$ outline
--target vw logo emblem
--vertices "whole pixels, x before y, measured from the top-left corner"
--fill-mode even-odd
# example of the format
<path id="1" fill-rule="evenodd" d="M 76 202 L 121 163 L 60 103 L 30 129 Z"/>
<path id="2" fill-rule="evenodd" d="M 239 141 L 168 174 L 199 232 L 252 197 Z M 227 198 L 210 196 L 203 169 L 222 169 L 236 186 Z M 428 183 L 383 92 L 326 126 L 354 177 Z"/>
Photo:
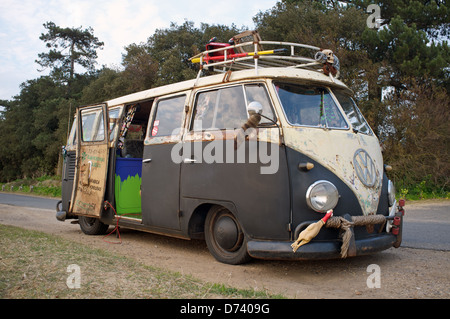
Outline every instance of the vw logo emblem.
<path id="1" fill-rule="evenodd" d="M 357 175 L 360 180 L 365 186 L 369 187 L 373 187 L 377 180 L 377 175 L 376 168 L 373 161 L 369 155 L 366 151 L 362 149 L 358 149 L 355 153 L 353 159 L 354 167 Z"/>

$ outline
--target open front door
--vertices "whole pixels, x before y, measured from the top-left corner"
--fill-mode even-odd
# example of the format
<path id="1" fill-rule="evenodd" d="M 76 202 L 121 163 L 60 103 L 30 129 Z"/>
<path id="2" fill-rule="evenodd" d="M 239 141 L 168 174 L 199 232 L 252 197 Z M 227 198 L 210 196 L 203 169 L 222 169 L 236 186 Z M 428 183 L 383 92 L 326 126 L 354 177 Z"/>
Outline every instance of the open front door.
<path id="1" fill-rule="evenodd" d="M 108 165 L 109 142 L 108 125 L 109 121 L 108 117 L 106 104 L 101 105 L 81 107 L 77 109 L 77 160 L 74 184 L 74 188 L 70 208 L 70 213 L 77 215 L 81 215 L 93 217 L 100 217 L 104 198 Z"/>

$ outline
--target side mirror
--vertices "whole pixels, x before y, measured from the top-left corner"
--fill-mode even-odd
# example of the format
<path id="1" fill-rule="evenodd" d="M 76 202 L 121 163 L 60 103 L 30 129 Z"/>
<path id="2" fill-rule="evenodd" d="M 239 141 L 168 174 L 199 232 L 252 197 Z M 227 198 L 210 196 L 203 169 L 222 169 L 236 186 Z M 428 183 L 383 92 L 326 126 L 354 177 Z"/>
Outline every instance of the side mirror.
<path id="1" fill-rule="evenodd" d="M 260 102 L 256 101 L 253 101 L 248 104 L 247 110 L 250 116 L 254 114 L 258 114 L 260 115 L 262 114 L 262 110 L 263 108 Z"/>
<path id="2" fill-rule="evenodd" d="M 256 128 L 259 123 L 261 119 L 262 107 L 261 103 L 256 101 L 253 101 L 247 105 L 247 111 L 249 115 L 249 117 L 246 122 L 242 125 L 241 130 L 239 130 L 237 134 L 236 139 L 235 149 L 239 148 L 242 143 L 245 139 L 245 132 L 246 132 L 248 128 Z"/>

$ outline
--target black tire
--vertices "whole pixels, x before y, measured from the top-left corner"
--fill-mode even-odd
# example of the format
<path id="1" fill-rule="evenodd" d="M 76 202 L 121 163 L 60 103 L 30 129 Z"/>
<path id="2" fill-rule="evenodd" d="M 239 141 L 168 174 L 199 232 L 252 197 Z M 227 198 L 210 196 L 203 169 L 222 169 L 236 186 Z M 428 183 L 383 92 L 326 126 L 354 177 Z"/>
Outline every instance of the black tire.
<path id="1" fill-rule="evenodd" d="M 105 235 L 109 227 L 109 225 L 103 223 L 97 218 L 83 216 L 79 216 L 79 223 L 80 227 L 84 234 L 91 235 Z"/>
<path id="2" fill-rule="evenodd" d="M 216 260 L 228 264 L 236 265 L 248 262 L 251 258 L 247 251 L 247 239 L 245 234 L 237 219 L 235 217 L 229 210 L 221 206 L 213 206 L 208 213 L 205 222 L 205 239 L 209 250 Z"/>

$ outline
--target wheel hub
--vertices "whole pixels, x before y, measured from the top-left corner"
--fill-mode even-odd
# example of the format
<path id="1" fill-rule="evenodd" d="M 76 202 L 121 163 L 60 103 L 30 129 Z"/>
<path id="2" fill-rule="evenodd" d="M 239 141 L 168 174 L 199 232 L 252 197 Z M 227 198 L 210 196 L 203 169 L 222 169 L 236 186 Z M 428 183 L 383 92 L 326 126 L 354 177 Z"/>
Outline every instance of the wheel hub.
<path id="1" fill-rule="evenodd" d="M 229 251 L 233 251 L 236 247 L 238 243 L 239 235 L 239 230 L 236 224 L 232 218 L 228 216 L 221 216 L 215 224 L 214 231 L 214 236 L 218 245 L 223 249 Z"/>

